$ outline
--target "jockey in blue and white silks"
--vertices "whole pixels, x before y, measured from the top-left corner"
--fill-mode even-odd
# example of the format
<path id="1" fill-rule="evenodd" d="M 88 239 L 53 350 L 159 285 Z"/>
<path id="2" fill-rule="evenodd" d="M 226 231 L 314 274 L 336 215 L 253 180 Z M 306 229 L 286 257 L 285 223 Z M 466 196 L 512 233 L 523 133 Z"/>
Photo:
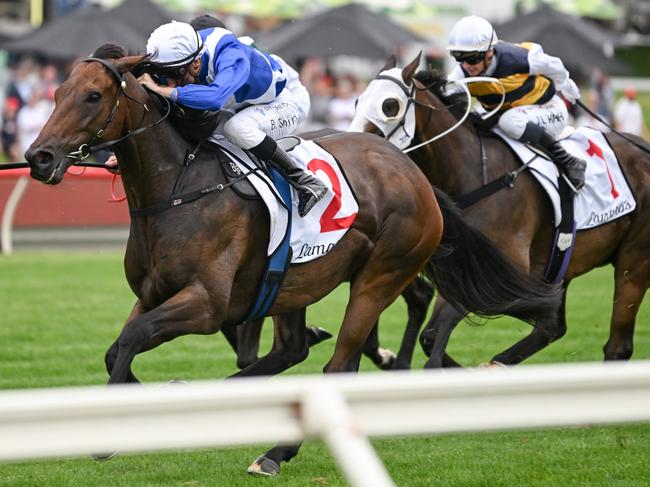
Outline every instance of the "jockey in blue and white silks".
<path id="1" fill-rule="evenodd" d="M 227 29 L 217 27 L 196 31 L 189 23 L 171 22 L 154 29 L 147 43 L 147 49 L 152 65 L 161 69 L 170 81 L 168 86 L 158 86 L 150 76 L 144 74 L 139 82 L 184 107 L 211 111 L 226 110 L 234 114 L 223 126 L 223 133 L 228 141 L 251 152 L 262 159 L 274 162 L 298 191 L 300 216 L 304 216 L 328 191 L 327 187 L 310 173 L 299 167 L 291 157 L 277 145 L 276 140 L 292 133 L 308 115 L 310 104 L 309 94 L 300 81 L 297 73 L 279 57 L 267 54 L 243 42 Z"/>
<path id="2" fill-rule="evenodd" d="M 481 17 L 469 16 L 457 21 L 450 34 L 447 48 L 459 65 L 448 75 L 448 80 L 458 80 L 466 77 L 485 76 L 496 78 L 500 83 L 481 81 L 468 84 L 469 92 L 489 111 L 497 106 L 505 89 L 505 101 L 499 113 L 498 127 L 512 138 L 541 147 L 550 154 L 554 162 L 563 169 L 577 191 L 584 185 L 586 163 L 566 152 L 556 140 L 567 124 L 568 114 L 565 103 L 557 94 L 561 93 L 571 104 L 581 97 L 579 90 L 559 58 L 545 54 L 541 46 L 534 43 L 515 44 L 499 41 L 491 24 Z"/>

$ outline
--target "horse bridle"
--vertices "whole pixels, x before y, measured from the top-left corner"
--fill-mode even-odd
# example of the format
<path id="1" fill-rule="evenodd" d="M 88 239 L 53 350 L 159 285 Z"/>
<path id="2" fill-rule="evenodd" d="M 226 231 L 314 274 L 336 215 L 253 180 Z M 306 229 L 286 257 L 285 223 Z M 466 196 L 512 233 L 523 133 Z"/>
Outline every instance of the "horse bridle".
<path id="1" fill-rule="evenodd" d="M 393 82 L 403 91 L 407 98 L 407 105 L 403 116 L 400 121 L 390 133 L 384 136 L 388 141 L 396 131 L 401 127 L 406 132 L 404 128 L 406 121 L 406 115 L 411 104 L 426 108 L 429 112 L 429 118 L 433 111 L 439 110 L 435 106 L 418 101 L 415 96 L 417 91 L 425 91 L 429 89 L 429 86 L 419 86 L 415 79 L 410 87 L 401 80 L 391 76 L 379 74 L 373 79 L 380 80 L 387 80 Z M 431 143 L 443 137 L 461 125 L 467 117 L 469 110 L 460 121 L 449 129 L 437 135 L 426 141 L 416 145 L 407 147 L 401 151 L 407 153 Z"/>
<path id="2" fill-rule="evenodd" d="M 385 134 L 385 139 L 390 140 L 398 129 L 402 128 L 407 136 L 409 135 L 405 128 L 407 114 L 411 104 L 420 104 L 414 97 L 416 88 L 414 83 L 410 88 L 400 80 L 399 80 L 390 76 L 379 74 L 374 78 L 377 80 L 387 80 L 392 82 L 400 88 L 407 97 L 407 101 L 403 116 L 397 125 L 387 134 Z"/>
<path id="3" fill-rule="evenodd" d="M 99 130 L 93 136 L 89 142 L 80 145 L 77 151 L 71 152 L 65 157 L 81 162 L 95 152 L 112 146 L 128 138 L 139 134 L 157 125 L 166 119 L 169 115 L 171 111 L 171 103 L 167 98 L 162 97 L 166 103 L 166 110 L 163 116 L 157 120 L 143 127 L 141 125 L 149 109 L 146 103 L 142 103 L 130 95 L 126 90 L 127 84 L 125 74 L 120 74 L 115 67 L 115 66 L 104 59 L 92 57 L 87 57 L 80 62 L 97 62 L 107 69 L 112 76 L 118 83 L 118 90 L 115 97 L 111 111 Z M 124 135 L 118 138 L 95 145 L 93 145 L 95 141 L 102 138 L 106 129 L 114 118 L 120 104 L 119 97 L 121 94 L 143 107 L 143 112 L 137 129 L 129 131 Z"/>

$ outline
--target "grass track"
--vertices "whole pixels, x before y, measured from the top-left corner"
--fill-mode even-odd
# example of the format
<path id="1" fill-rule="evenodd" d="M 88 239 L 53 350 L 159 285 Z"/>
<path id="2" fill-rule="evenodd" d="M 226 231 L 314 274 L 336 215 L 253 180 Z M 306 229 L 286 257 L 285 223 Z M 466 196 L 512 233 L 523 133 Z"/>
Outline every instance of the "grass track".
<path id="1" fill-rule="evenodd" d="M 20 253 L 0 261 L 0 389 L 99 384 L 106 382 L 102 355 L 117 335 L 134 301 L 123 276 L 121 255 L 109 252 L 81 253 Z M 647 486 L 650 478 L 650 425 L 616 426 L 384 439 L 372 441 L 399 486 Z M 272 483 L 287 486 L 346 485 L 321 442 L 309 442 L 295 460 L 285 466 L 281 477 L 274 480 L 247 477 L 243 472 L 250 461 L 269 446 L 185 451 L 144 455 L 124 455 L 102 464 L 83 458 L 0 465 L 0 486 L 110 485 L 115 486 L 252 486 Z M 612 295 L 611 268 L 597 270 L 571 284 L 568 305 L 569 331 L 564 338 L 531 359 L 527 363 L 573 362 L 599 360 L 607 337 Z M 221 336 L 183 337 L 136 358 L 134 372 L 145 382 L 163 381 L 178 377 L 185 379 L 221 378 L 235 370 L 233 355 Z M 464 364 L 474 365 L 486 360 L 527 332 L 528 326 L 505 318 L 481 326 L 463 325 L 454 334 L 448 351 Z M 308 320 L 335 331 L 341 320 L 347 296 L 347 288 L 343 286 L 308 311 Z M 396 350 L 402 333 L 406 310 L 401 299 L 382 316 L 381 343 Z M 637 324 L 635 359 L 650 358 L 650 305 L 644 303 Z M 334 347 L 332 340 L 313 349 L 308 360 L 286 373 L 319 373 Z M 425 360 L 418 350 L 414 366 L 420 367 Z M 372 372 L 374 367 L 365 360 L 361 370 Z M 270 333 L 264 335 L 263 348 L 270 346 Z"/>

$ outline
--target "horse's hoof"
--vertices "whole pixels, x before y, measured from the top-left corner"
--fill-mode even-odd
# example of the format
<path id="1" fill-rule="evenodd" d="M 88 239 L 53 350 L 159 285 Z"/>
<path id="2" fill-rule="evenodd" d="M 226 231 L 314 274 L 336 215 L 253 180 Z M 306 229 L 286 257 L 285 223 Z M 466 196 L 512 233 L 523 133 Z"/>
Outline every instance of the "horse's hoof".
<path id="1" fill-rule="evenodd" d="M 310 347 L 328 339 L 332 337 L 333 335 L 325 329 L 318 327 L 311 326 L 306 328 L 307 338 L 308 344 Z"/>
<path id="2" fill-rule="evenodd" d="M 118 453 L 117 451 L 112 451 L 114 452 L 97 454 L 92 454 L 92 458 L 97 461 L 102 462 L 104 462 L 110 460 L 115 457 Z"/>
<path id="3" fill-rule="evenodd" d="M 502 363 L 496 361 L 492 361 L 488 363 L 483 363 L 478 366 L 479 369 L 497 369 L 502 368 L 507 370 L 508 366 Z"/>
<path id="4" fill-rule="evenodd" d="M 174 385 L 179 384 L 188 384 L 188 382 L 177 378 L 176 378 L 169 381 L 168 384 Z"/>
<path id="5" fill-rule="evenodd" d="M 395 361 L 397 357 L 395 353 L 390 350 L 379 347 L 377 351 L 378 355 L 381 359 L 375 364 L 382 370 L 391 370 Z"/>
<path id="6" fill-rule="evenodd" d="M 412 369 L 410 364 L 403 361 L 395 360 L 395 361 L 392 365 L 391 370 L 408 370 Z"/>
<path id="7" fill-rule="evenodd" d="M 280 471 L 280 465 L 274 461 L 262 455 L 255 460 L 247 469 L 247 473 L 251 475 L 273 476 L 277 476 Z"/>

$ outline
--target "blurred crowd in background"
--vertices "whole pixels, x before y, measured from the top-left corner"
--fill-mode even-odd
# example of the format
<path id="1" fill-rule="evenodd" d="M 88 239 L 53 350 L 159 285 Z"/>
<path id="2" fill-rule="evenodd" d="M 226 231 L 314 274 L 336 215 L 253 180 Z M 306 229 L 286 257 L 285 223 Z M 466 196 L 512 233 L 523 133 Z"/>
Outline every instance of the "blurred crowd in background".
<path id="1" fill-rule="evenodd" d="M 54 93 L 66 73 L 54 64 L 37 64 L 32 58 L 24 58 L 10 68 L 7 84 L 3 98 L 4 102 L 0 121 L 1 147 L 3 160 L 11 161 L 22 161 L 24 153 L 43 127 L 54 107 Z"/>
<path id="2" fill-rule="evenodd" d="M 4 99 L 0 123 L 2 161 L 22 161 L 24 153 L 40 131 L 54 108 L 54 94 L 56 89 L 68 74 L 70 67 L 53 63 L 39 64 L 33 59 L 28 57 L 9 67 L 7 84 L 4 95 L 0 99 Z M 316 58 L 311 58 L 304 61 L 300 69 L 301 78 L 311 95 L 311 107 L 309 120 L 300 128 L 301 132 L 329 127 L 339 130 L 346 130 L 354 115 L 356 97 L 366 88 L 367 80 L 358 79 L 352 74 L 335 75 L 329 71 L 325 62 Z"/>
<path id="3" fill-rule="evenodd" d="M 35 57 L 24 54 L 12 55 L 6 56 L 6 68 L 0 75 L 0 161 L 22 161 L 24 153 L 37 135 L 53 109 L 55 89 L 66 78 L 76 61 L 69 62 L 55 61 L 42 56 Z M 319 57 L 307 57 L 291 63 L 299 70 L 303 82 L 311 94 L 311 110 L 309 119 L 297 132 L 329 127 L 339 130 L 346 130 L 354 114 L 356 99 L 382 64 L 372 65 L 372 69 L 359 69 L 361 62 L 355 61 L 346 69 L 341 69 L 332 64 L 332 60 Z M 590 73 L 582 73 L 579 79 L 583 102 L 602 118 L 619 130 L 639 135 L 646 136 L 642 105 L 639 101 L 639 95 L 633 86 L 619 86 L 617 92 L 613 89 L 609 74 L 603 67 L 597 67 Z M 427 64 L 436 64 L 437 68 L 449 67 L 451 59 L 440 44 L 429 43 L 416 49 L 424 48 Z M 574 126 L 588 125 L 605 131 L 610 130 L 582 111 L 570 106 Z M 259 21 L 254 26 L 242 22 L 243 16 L 225 18 L 226 23 L 235 33 L 240 34 L 265 27 Z M 444 39 L 447 34 L 440 29 L 436 36 Z M 411 60 L 400 56 L 398 66 Z M 400 50 L 401 46 L 394 46 L 395 52 L 399 55 L 404 53 Z"/>

